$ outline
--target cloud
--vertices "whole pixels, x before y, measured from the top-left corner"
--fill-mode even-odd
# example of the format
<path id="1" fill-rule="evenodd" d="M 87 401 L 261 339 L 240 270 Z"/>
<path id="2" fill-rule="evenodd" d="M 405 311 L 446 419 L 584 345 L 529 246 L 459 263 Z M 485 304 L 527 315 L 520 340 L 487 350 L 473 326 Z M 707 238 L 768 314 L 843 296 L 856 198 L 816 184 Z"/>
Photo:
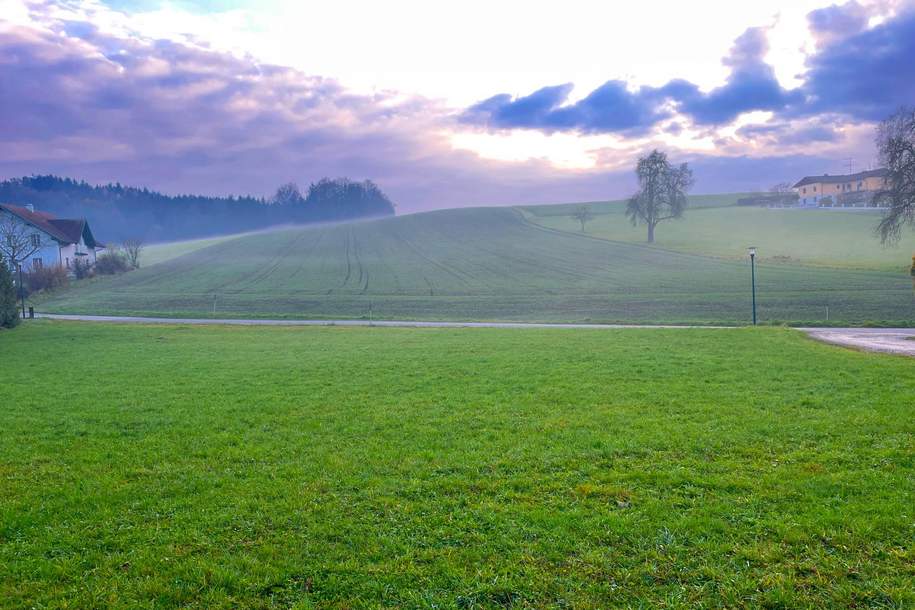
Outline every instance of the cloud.
<path id="1" fill-rule="evenodd" d="M 16 119 L 0 121 L 0 178 L 50 172 L 99 182 L 116 181 L 180 193 L 269 195 L 280 184 L 293 179 L 303 185 L 320 177 L 345 175 L 376 180 L 405 211 L 466 205 L 585 199 L 622 195 L 628 190 L 628 177 L 614 186 L 602 170 L 561 170 L 544 161 L 496 162 L 453 148 L 448 137 L 451 126 L 448 110 L 426 99 L 389 94 L 355 95 L 331 80 L 184 43 L 104 33 L 86 22 L 48 20 L 39 26 L 3 26 L 0 31 L 0 116 Z"/>
<path id="2" fill-rule="evenodd" d="M 124 25 L 112 28 L 71 11 L 62 19 L 54 10 L 32 2 L 31 24 L 0 25 L 0 117 L 15 119 L 0 121 L 0 178 L 52 172 L 96 182 L 118 181 L 178 193 L 267 195 L 289 179 L 304 184 L 326 175 L 375 179 L 405 211 L 468 205 L 592 200 L 627 196 L 633 187 L 632 171 L 608 171 L 629 165 L 656 124 L 683 136 L 695 123 L 714 125 L 748 109 L 781 108 L 786 93 L 773 89 L 765 63 L 765 32 L 751 29 L 736 41 L 725 62 L 732 74 L 722 87 L 705 93 L 685 80 L 631 90 L 623 81 L 609 81 L 578 101 L 570 102 L 571 84 L 547 87 L 523 97 L 495 96 L 466 111 L 461 120 L 499 130 L 521 125 L 529 129 L 639 135 L 616 150 L 592 151 L 597 165 L 588 169 L 559 168 L 542 159 L 522 162 L 493 161 L 452 147 L 450 137 L 456 127 L 452 110 L 428 99 L 384 93 L 357 96 L 333 80 L 207 48 L 194 42 L 145 38 Z M 695 162 L 699 190 L 747 189 L 791 178 L 803 167 L 821 171 L 827 159 L 800 156 L 786 166 L 766 157 L 719 158 L 671 150 L 673 158 Z M 770 89 L 748 105 L 741 91 Z M 794 129 L 766 137 L 790 137 Z"/>
<path id="3" fill-rule="evenodd" d="M 819 122 L 811 124 L 804 122 L 800 124 L 786 122 L 782 123 L 751 124 L 744 126 L 736 130 L 736 134 L 745 139 L 762 143 L 775 147 L 837 142 L 841 139 L 841 135 L 833 126 Z"/>
<path id="4" fill-rule="evenodd" d="M 779 111 L 801 100 L 800 92 L 782 89 L 771 67 L 763 61 L 768 48 L 765 28 L 749 28 L 738 38 L 723 63 L 732 70 L 725 84 L 706 93 L 690 82 L 676 78 L 660 88 L 642 87 L 631 92 L 624 81 L 610 80 L 576 103 L 565 104 L 572 89 L 571 84 L 543 88 L 527 96 L 514 98 L 506 94 L 499 94 L 470 107 L 461 117 L 462 122 L 498 129 L 524 128 L 548 131 L 576 131 L 582 133 L 643 133 L 673 114 L 674 109 L 698 125 L 721 125 L 729 122 L 744 112 L 760 110 Z"/>
<path id="5" fill-rule="evenodd" d="M 687 80 L 675 79 L 658 88 L 644 87 L 632 91 L 623 81 L 609 81 L 578 102 L 566 103 L 573 86 L 546 87 L 528 96 L 516 98 L 503 93 L 472 107 L 461 116 L 462 121 L 491 129 L 521 128 L 584 133 L 620 133 L 628 135 L 645 133 L 672 116 L 688 119 L 694 126 L 715 127 L 730 124 L 740 115 L 754 111 L 767 111 L 786 119 L 831 113 L 841 120 L 880 120 L 902 104 L 911 104 L 915 95 L 915 10 L 906 11 L 874 27 L 868 28 L 870 16 L 867 9 L 856 2 L 815 10 L 808 15 L 809 28 L 818 44 L 816 51 L 808 57 L 802 85 L 794 90 L 781 86 L 772 67 L 764 60 L 769 48 L 767 28 L 751 27 L 738 37 L 722 64 L 731 69 L 725 84 L 706 92 Z M 827 141 L 827 131 L 820 131 L 820 141 Z"/>
<path id="6" fill-rule="evenodd" d="M 809 31 L 819 44 L 829 43 L 839 39 L 847 38 L 863 31 L 867 28 L 870 16 L 867 8 L 853 0 L 843 5 L 835 5 L 815 10 L 808 14 Z"/>
<path id="7" fill-rule="evenodd" d="M 689 117 L 698 125 L 717 125 L 729 123 L 741 114 L 751 111 L 780 111 L 792 104 L 802 100 L 799 92 L 786 90 L 779 84 L 772 67 L 765 62 L 764 58 L 769 49 L 766 28 L 754 27 L 748 29 L 736 40 L 729 54 L 722 62 L 732 70 L 725 85 L 714 89 L 707 93 L 702 93 L 693 85 L 681 82 L 674 88 L 668 85 L 681 113 Z"/>
<path id="8" fill-rule="evenodd" d="M 842 7 L 830 7 L 827 18 L 817 11 L 811 14 L 811 28 L 820 23 L 834 24 L 836 37 L 830 36 L 827 44 L 809 58 L 803 88 L 809 100 L 798 112 L 807 115 L 826 112 L 840 113 L 853 119 L 873 121 L 884 119 L 901 105 L 912 104 L 915 97 L 915 10 L 909 10 L 872 28 L 863 30 L 857 15 L 859 8 L 853 3 Z"/>
<path id="9" fill-rule="evenodd" d="M 634 133 L 641 132 L 669 114 L 660 109 L 661 99 L 652 88 L 644 88 L 636 92 L 629 92 L 624 82 L 615 80 L 607 82 L 593 91 L 585 98 L 573 104 L 564 104 L 572 90 L 572 84 L 545 87 L 527 96 L 513 98 L 507 94 L 499 94 L 470 107 L 460 118 L 463 123 L 480 124 L 499 129 L 522 128 L 539 129 L 547 132 L 576 130 L 585 133 L 625 132 Z"/>

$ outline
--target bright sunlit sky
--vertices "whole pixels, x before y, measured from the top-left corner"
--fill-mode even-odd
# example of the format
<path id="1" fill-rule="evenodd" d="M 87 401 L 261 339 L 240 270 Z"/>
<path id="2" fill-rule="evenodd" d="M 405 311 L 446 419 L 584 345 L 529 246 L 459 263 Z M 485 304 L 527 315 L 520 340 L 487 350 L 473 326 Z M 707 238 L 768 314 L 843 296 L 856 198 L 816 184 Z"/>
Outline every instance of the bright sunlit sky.
<path id="1" fill-rule="evenodd" d="M 810 0 L 739 2 L 501 2 L 472 0 L 455 3 L 390 0 L 382 2 L 82 0 L 59 1 L 0 0 L 0 101 L 1 176 L 53 172 L 96 181 L 117 180 L 164 190 L 267 195 L 282 181 L 308 182 L 326 174 L 375 179 L 408 210 L 470 204 L 595 199 L 624 195 L 632 187 L 631 165 L 654 146 L 693 164 L 702 191 L 750 190 L 810 173 L 862 169 L 875 163 L 872 141 L 875 121 L 915 96 L 912 57 L 915 19 L 910 2 L 885 1 L 838 4 Z"/>

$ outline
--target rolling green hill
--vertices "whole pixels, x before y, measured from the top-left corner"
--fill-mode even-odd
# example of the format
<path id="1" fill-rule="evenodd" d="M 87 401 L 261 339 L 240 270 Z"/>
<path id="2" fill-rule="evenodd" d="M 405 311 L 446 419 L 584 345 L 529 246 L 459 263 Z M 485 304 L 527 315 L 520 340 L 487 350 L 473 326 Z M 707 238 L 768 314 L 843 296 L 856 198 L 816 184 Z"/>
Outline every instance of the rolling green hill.
<path id="1" fill-rule="evenodd" d="M 361 317 L 427 319 L 732 323 L 745 323 L 750 315 L 749 270 L 746 262 L 602 238 L 548 226 L 571 220 L 562 216 L 534 216 L 530 208 L 475 208 L 433 212 L 380 220 L 320 227 L 294 228 L 225 239 L 122 276 L 83 283 L 40 304 L 39 310 L 70 313 L 254 317 Z M 766 321 L 823 322 L 829 309 L 829 322 L 842 323 L 877 321 L 908 322 L 914 314 L 911 279 L 901 272 L 825 268 L 769 263 L 764 259 L 759 269 L 760 316 Z M 606 217 L 625 221 L 610 203 Z M 692 214 L 731 212 L 728 208 L 696 210 Z M 670 223 L 658 232 L 662 240 L 674 224 Z"/>
<path id="2" fill-rule="evenodd" d="M 141 253 L 140 260 L 140 264 L 144 267 L 160 263 L 223 241 L 239 237 L 241 235 L 226 235 L 204 238 L 151 244 L 144 247 Z"/>
<path id="3" fill-rule="evenodd" d="M 874 233 L 881 212 L 828 209 L 773 209 L 734 206 L 735 196 L 704 196 L 691 199 L 690 208 L 682 219 L 663 223 L 658 227 L 655 245 L 666 249 L 733 259 L 746 257 L 746 246 L 758 246 L 761 259 L 769 262 L 890 271 L 906 271 L 915 252 L 915 232 L 906 232 L 898 245 L 882 246 Z M 586 224 L 586 233 L 592 236 L 632 243 L 642 243 L 645 239 L 645 227 L 632 227 L 625 215 L 625 201 L 590 204 L 594 219 Z M 580 223 L 570 215 L 579 204 L 565 204 L 550 206 L 533 206 L 522 208 L 527 218 L 543 226 L 573 232 L 580 232 Z"/>

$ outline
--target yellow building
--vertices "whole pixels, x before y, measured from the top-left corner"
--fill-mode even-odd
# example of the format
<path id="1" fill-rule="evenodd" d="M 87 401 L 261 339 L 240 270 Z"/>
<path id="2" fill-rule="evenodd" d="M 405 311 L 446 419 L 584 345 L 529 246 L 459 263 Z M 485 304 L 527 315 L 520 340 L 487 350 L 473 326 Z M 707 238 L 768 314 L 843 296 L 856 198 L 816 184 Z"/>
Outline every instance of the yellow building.
<path id="1" fill-rule="evenodd" d="M 835 175 L 807 176 L 796 183 L 793 187 L 798 196 L 798 201 L 801 206 L 813 207 L 824 206 L 871 206 L 874 192 L 885 188 L 887 169 L 876 169 L 848 175 Z"/>

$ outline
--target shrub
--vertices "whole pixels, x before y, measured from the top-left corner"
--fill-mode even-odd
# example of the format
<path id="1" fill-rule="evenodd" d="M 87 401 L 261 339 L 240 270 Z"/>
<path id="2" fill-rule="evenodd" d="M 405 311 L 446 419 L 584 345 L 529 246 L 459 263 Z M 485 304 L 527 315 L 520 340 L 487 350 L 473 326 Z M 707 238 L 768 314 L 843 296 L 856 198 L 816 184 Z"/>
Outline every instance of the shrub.
<path id="1" fill-rule="evenodd" d="M 0 255 L 0 327 L 11 328 L 19 323 L 19 311 L 17 305 L 16 291 L 14 286 L 12 274 L 5 260 Z"/>
<path id="2" fill-rule="evenodd" d="M 53 265 L 34 268 L 29 272 L 25 281 L 25 286 L 30 294 L 44 290 L 52 290 L 67 285 L 69 280 L 66 269 L 58 265 Z"/>
<path id="3" fill-rule="evenodd" d="M 95 266 L 95 272 L 99 274 L 108 275 L 112 275 L 122 273 L 127 271 L 131 268 L 126 256 L 116 250 L 111 252 L 107 252 L 98 257 Z"/>
<path id="4" fill-rule="evenodd" d="M 89 278 L 93 275 L 93 268 L 88 262 L 84 262 L 78 258 L 74 260 L 72 269 L 77 280 Z"/>

